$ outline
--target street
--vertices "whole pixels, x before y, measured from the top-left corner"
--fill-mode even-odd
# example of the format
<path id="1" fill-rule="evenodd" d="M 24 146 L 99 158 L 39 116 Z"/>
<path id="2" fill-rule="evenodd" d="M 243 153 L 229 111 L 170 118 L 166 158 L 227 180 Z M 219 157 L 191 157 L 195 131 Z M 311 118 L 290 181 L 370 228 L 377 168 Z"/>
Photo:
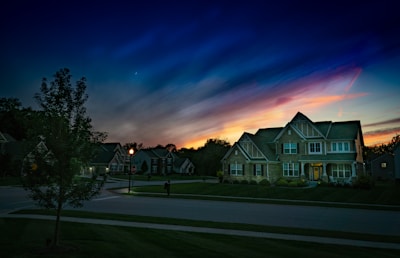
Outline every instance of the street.
<path id="1" fill-rule="evenodd" d="M 81 210 L 96 212 L 127 214 L 146 216 L 163 217 L 197 220 L 220 222 L 245 223 L 251 224 L 303 228 L 329 230 L 374 234 L 400 236 L 400 212 L 394 211 L 373 210 L 307 206 L 247 203 L 243 202 L 233 202 L 168 198 L 161 198 L 120 195 L 104 189 L 98 197 L 85 203 Z M 2 214 L 18 209 L 34 208 L 33 202 L 26 198 L 27 193 L 21 187 L 0 187 L 0 210 Z M 113 188 L 118 184 L 124 186 L 125 182 L 108 185 Z M 149 182 L 135 182 L 134 185 L 151 183 Z M 161 186 L 162 182 L 157 182 Z"/>

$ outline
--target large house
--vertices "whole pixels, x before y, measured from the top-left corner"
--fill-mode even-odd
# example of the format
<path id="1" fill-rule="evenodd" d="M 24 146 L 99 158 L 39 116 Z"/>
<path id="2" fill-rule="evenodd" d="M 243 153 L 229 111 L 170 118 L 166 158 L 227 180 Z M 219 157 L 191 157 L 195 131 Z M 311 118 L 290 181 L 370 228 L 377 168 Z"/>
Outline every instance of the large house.
<path id="1" fill-rule="evenodd" d="M 163 175 L 175 173 L 185 175 L 190 175 L 194 173 L 195 165 L 187 158 L 178 157 L 177 153 L 171 152 L 164 148 L 149 148 L 139 150 L 133 157 L 132 161 L 132 165 L 137 169 L 139 173 L 154 175 Z"/>
<path id="2" fill-rule="evenodd" d="M 292 179 L 321 180 L 327 182 L 343 183 L 350 182 L 365 171 L 365 165 L 363 161 L 362 151 L 364 144 L 360 121 L 331 122 L 331 121 L 314 122 L 299 111 L 285 127 L 260 129 L 254 134 L 244 133 L 223 157 L 222 162 L 225 180 L 252 180 L 259 181 L 266 179 L 272 183 L 281 178 Z"/>
<path id="3" fill-rule="evenodd" d="M 81 172 L 82 175 L 90 175 L 94 174 L 98 175 L 109 174 L 113 174 L 124 173 L 126 156 L 127 156 L 125 149 L 122 147 L 120 143 L 103 143 L 98 146 L 96 155 L 94 159 L 90 162 L 89 166 L 84 168 Z"/>

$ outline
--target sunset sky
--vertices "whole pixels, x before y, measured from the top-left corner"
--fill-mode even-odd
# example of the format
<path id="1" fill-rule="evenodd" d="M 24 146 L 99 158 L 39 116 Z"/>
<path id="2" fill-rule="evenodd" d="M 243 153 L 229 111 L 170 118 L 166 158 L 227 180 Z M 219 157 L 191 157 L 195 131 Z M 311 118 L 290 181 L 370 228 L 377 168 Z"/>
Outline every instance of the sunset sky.
<path id="1" fill-rule="evenodd" d="M 86 104 L 96 130 L 108 132 L 107 142 L 138 142 L 147 147 L 172 143 L 179 147 L 200 147 L 210 138 L 227 139 L 232 145 L 245 132 L 254 133 L 260 128 L 283 127 L 300 111 L 313 121 L 337 121 L 360 120 L 366 146 L 386 142 L 400 132 L 400 17 L 396 1 L 326 1 L 206 1 L 118 1 L 22 1 L 6 1 L 2 4 L 0 19 L 1 38 L 0 45 L 0 97 L 14 97 L 20 99 L 24 107 L 38 108 L 32 96 L 39 91 L 42 77 L 50 79 L 61 68 L 69 68 L 74 80 L 87 77 L 89 100 Z"/>

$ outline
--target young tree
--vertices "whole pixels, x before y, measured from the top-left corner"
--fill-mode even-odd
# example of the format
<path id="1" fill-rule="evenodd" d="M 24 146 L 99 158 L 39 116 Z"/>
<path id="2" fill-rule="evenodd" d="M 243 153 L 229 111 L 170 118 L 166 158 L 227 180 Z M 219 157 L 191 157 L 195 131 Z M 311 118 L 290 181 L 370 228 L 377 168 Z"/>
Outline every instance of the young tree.
<path id="1" fill-rule="evenodd" d="M 86 109 L 84 105 L 88 97 L 86 93 L 86 79 L 82 78 L 76 82 L 76 86 L 72 87 L 70 71 L 64 68 L 55 73 L 54 80 L 49 85 L 45 77 L 42 81 L 40 93 L 35 94 L 35 98 L 41 109 L 40 115 L 31 131 L 32 150 L 28 157 L 24 172 L 24 188 L 30 192 L 30 197 L 40 206 L 47 209 L 56 209 L 56 221 L 52 246 L 56 247 L 59 243 L 60 220 L 62 208 L 66 205 L 74 207 L 82 207 L 85 200 L 89 200 L 100 192 L 103 182 L 98 180 L 94 177 L 90 179 L 79 178 L 79 171 L 94 157 L 96 146 L 105 140 L 107 134 L 93 131 L 91 120 L 86 114 Z M 37 145 L 39 138 L 42 145 Z M 34 146 L 42 146 L 34 149 Z"/>

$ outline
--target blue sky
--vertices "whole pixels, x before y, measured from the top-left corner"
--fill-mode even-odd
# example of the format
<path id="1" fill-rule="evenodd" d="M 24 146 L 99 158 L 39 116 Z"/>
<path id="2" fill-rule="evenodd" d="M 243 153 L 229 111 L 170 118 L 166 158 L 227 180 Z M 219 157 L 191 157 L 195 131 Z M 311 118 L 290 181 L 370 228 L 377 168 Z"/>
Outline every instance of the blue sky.
<path id="1" fill-rule="evenodd" d="M 40 1 L 6 1 L 0 17 L 2 35 L 0 55 L 0 97 L 18 97 L 25 106 L 36 107 L 32 96 L 39 91 L 42 77 L 50 79 L 57 70 L 65 67 L 70 69 L 74 79 L 87 77 L 89 98 L 87 108 L 96 130 L 109 132 L 108 142 L 140 142 L 146 146 L 173 143 L 180 147 L 201 147 L 208 138 L 219 138 L 234 143 L 244 131 L 254 133 L 260 128 L 284 126 L 300 111 L 314 121 L 334 121 L 361 120 L 366 144 L 370 145 L 387 141 L 400 132 L 400 20 L 395 1 L 337 1 L 317 3 L 313 1 L 121 1 Z"/>

